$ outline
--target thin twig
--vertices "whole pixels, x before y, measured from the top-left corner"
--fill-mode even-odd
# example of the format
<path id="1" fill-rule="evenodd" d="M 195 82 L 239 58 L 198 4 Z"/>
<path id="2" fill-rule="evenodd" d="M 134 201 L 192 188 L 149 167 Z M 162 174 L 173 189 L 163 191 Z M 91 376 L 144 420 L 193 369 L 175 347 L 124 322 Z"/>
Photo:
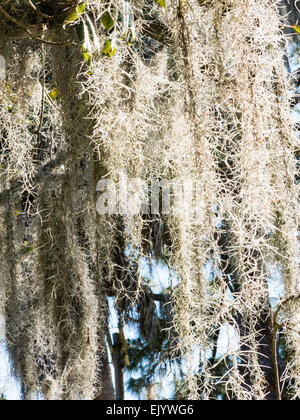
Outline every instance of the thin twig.
<path id="1" fill-rule="evenodd" d="M 48 6 L 50 6 L 56 8 L 60 8 L 69 9 L 77 5 L 78 5 L 78 1 L 74 0 L 73 2 L 68 2 L 68 4 L 61 2 L 59 2 L 51 0 L 39 0 L 39 2 L 44 4 Z"/>
<path id="2" fill-rule="evenodd" d="M 30 7 L 40 16 L 48 20 L 54 19 L 52 18 L 54 17 L 43 13 L 40 9 L 33 4 L 31 0 L 25 0 Z"/>
<path id="3" fill-rule="evenodd" d="M 38 146 L 40 143 L 40 134 L 42 126 L 44 113 L 45 95 L 45 65 L 44 48 L 42 43 L 41 45 L 42 65 L 42 97 L 41 106 L 40 119 L 38 128 L 34 131 L 33 130 L 33 134 L 36 134 L 38 138 L 37 140 Z"/>
<path id="4" fill-rule="evenodd" d="M 49 41 L 34 35 L 26 25 L 20 22 L 9 14 L 0 6 L 0 12 L 9 20 L 30 35 L 31 38 L 42 43 L 51 45 L 62 46 L 71 45 L 70 41 L 61 42 L 57 42 Z"/>

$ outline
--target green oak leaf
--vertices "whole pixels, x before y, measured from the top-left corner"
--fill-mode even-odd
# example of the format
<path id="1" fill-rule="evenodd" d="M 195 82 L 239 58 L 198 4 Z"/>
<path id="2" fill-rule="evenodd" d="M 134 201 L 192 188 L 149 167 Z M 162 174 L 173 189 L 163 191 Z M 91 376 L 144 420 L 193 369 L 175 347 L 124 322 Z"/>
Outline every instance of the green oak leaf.
<path id="1" fill-rule="evenodd" d="M 107 11 L 102 15 L 100 20 L 102 25 L 103 25 L 105 29 L 109 30 L 114 26 L 115 22 L 114 18 L 111 16 L 110 12 Z"/>

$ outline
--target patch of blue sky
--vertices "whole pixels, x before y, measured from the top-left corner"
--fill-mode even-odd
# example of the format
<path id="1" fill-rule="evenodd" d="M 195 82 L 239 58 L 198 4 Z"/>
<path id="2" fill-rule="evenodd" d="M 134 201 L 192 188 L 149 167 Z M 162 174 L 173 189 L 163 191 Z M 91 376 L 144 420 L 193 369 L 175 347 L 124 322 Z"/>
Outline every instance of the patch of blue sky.
<path id="1" fill-rule="evenodd" d="M 293 109 L 291 109 L 291 116 L 293 120 L 296 124 L 300 124 L 300 103 L 299 103 L 295 105 Z"/>
<path id="2" fill-rule="evenodd" d="M 21 393 L 21 387 L 19 381 L 13 377 L 11 370 L 11 363 L 8 354 L 4 337 L 5 337 L 4 330 L 4 324 L 3 319 L 4 318 L 0 317 L 0 394 L 4 394 L 7 400 L 19 400 Z"/>
<path id="3" fill-rule="evenodd" d="M 300 43 L 290 42 L 288 44 L 288 57 L 291 74 L 297 72 L 300 68 Z"/>

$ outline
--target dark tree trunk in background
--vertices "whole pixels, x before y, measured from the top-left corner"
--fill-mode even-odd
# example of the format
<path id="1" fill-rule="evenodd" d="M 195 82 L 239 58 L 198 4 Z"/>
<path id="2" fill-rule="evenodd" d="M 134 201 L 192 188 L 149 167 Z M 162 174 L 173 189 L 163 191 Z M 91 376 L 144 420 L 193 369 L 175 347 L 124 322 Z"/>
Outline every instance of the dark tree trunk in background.
<path id="1" fill-rule="evenodd" d="M 117 333 L 113 335 L 113 342 L 114 340 L 113 347 L 113 362 L 115 374 L 115 382 L 116 396 L 116 400 L 124 400 L 124 382 L 123 371 L 124 367 L 123 352 L 122 344 L 121 340 L 120 335 L 121 334 Z"/>
<path id="2" fill-rule="evenodd" d="M 113 384 L 112 379 L 112 375 L 108 357 L 106 346 L 104 346 L 105 350 L 105 352 L 103 353 L 100 361 L 102 368 L 101 382 L 102 386 L 101 392 L 96 396 L 95 400 L 114 400 L 115 398 Z"/>
<path id="3" fill-rule="evenodd" d="M 261 311 L 258 310 L 257 319 L 254 328 L 261 338 L 258 350 L 258 361 L 265 378 L 268 395 L 265 399 L 270 400 L 277 400 L 275 381 L 275 367 L 273 361 L 273 330 L 272 311 L 268 296 L 262 296 L 261 303 Z M 220 267 L 223 273 L 226 277 L 227 282 L 230 288 L 233 293 L 239 293 L 240 289 L 236 266 L 234 260 L 230 254 L 229 248 L 234 238 L 231 238 L 232 232 L 229 225 L 224 222 L 224 229 L 218 240 L 218 244 L 221 251 L 220 260 Z M 240 371 L 249 387 L 251 386 L 251 356 L 247 356 L 249 348 L 246 344 L 242 346 L 241 350 L 245 352 L 244 360 L 244 364 L 249 366 L 240 366 Z M 246 319 L 244 315 L 238 315 L 236 319 L 242 339 L 249 335 L 249 326 L 250 320 Z M 278 362 L 281 373 L 284 369 L 284 362 L 280 359 L 278 354 Z M 261 273 L 253 273 L 254 276 Z"/>

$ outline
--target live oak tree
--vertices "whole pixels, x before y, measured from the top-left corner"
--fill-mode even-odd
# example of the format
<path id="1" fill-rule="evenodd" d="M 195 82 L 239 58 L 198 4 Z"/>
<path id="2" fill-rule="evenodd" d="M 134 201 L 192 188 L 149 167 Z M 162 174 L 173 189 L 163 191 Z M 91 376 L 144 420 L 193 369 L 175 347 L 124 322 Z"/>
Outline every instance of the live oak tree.
<path id="1" fill-rule="evenodd" d="M 162 332 L 155 304 L 155 296 L 141 275 L 140 264 L 145 259 L 163 259 L 176 274 L 177 282 L 169 297 L 172 310 L 168 320 L 169 337 L 168 351 L 183 364 L 185 373 L 182 395 L 188 398 L 216 399 L 220 391 L 224 398 L 241 400 L 299 398 L 300 386 L 298 227 L 299 216 L 296 154 L 299 142 L 290 115 L 289 97 L 292 84 L 285 67 L 285 39 L 283 33 L 290 26 L 297 26 L 280 8 L 285 2 L 270 0 L 169 0 L 57 1 L 14 0 L 0 2 L 0 53 L 6 60 L 6 79 L 0 82 L 0 130 L 1 170 L 0 211 L 1 310 L 5 319 L 7 345 L 15 374 L 21 381 L 25 399 L 39 392 L 47 399 L 112 398 L 112 387 L 107 355 L 108 317 L 107 297 L 113 297 L 120 322 L 126 322 L 135 310 L 138 314 L 141 335 L 147 343 L 153 343 Z M 96 209 L 98 181 L 105 178 L 117 183 L 122 173 L 150 184 L 152 179 L 172 181 L 172 185 L 185 187 L 185 180 L 193 180 L 192 189 L 185 192 L 191 201 L 189 205 L 172 191 L 171 211 L 132 213 L 123 209 L 116 214 L 99 214 Z M 216 353 L 223 326 L 231 327 L 236 344 L 221 356 Z M 284 284 L 284 295 L 274 311 L 270 305 L 269 286 L 274 277 Z M 134 206 L 145 208 L 145 196 L 135 194 Z M 278 351 L 283 339 L 287 357 Z"/>

